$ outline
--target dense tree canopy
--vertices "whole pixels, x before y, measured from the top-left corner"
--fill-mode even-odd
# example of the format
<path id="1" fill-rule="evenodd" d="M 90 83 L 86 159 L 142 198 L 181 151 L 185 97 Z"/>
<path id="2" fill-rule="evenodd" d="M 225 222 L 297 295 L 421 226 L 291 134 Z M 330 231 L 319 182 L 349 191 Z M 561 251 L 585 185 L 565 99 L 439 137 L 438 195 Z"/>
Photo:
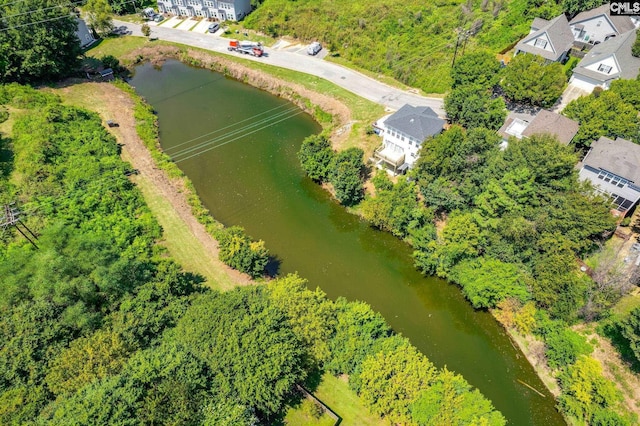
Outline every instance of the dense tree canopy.
<path id="1" fill-rule="evenodd" d="M 445 98 L 445 102 L 444 106 L 448 117 L 453 123 L 459 124 L 468 129 L 472 129 L 480 127 L 495 130 L 499 129 L 502 125 L 507 114 L 504 101 L 501 97 L 492 99 L 490 93 L 484 87 L 473 85 L 466 85 L 454 88 Z"/>
<path id="2" fill-rule="evenodd" d="M 364 195 L 363 190 L 363 175 L 364 171 L 363 156 L 363 151 L 359 148 L 354 147 L 339 152 L 333 157 L 329 166 L 329 179 L 334 189 L 336 197 L 340 203 L 348 206 L 356 204 L 363 199 Z"/>
<path id="3" fill-rule="evenodd" d="M 263 275 L 266 266 L 269 260 L 269 252 L 262 240 L 256 241 L 252 241 L 246 234 L 243 228 L 236 226 L 221 229 L 216 232 L 216 238 L 219 244 L 219 257 L 221 261 L 235 269 L 248 274 L 255 278 Z"/>
<path id="4" fill-rule="evenodd" d="M 556 62 L 548 64 L 545 59 L 539 56 L 525 53 L 515 56 L 506 68 L 501 85 L 506 96 L 513 101 L 526 103 L 538 106 L 547 107 L 551 106 L 561 95 L 566 84 L 566 77 L 561 64 Z"/>
<path id="5" fill-rule="evenodd" d="M 322 182 L 328 179 L 330 170 L 329 167 L 334 154 L 329 141 L 322 135 L 312 135 L 303 140 L 298 156 L 302 167 L 309 177 L 315 181 Z"/>
<path id="6" fill-rule="evenodd" d="M 489 89 L 496 85 L 499 81 L 499 74 L 500 64 L 494 55 L 488 52 L 481 51 L 465 55 L 458 59 L 451 70 L 452 86 L 454 89 L 460 86 L 465 86 L 472 85 L 482 89 Z"/>
<path id="7" fill-rule="evenodd" d="M 75 69 L 79 62 L 80 48 L 79 41 L 75 33 L 77 28 L 76 19 L 69 5 L 55 3 L 48 0 L 26 0 L 22 1 L 4 2 L 0 7 L 0 83 L 15 81 L 24 82 L 52 81 L 68 75 Z"/>
<path id="8" fill-rule="evenodd" d="M 636 82 L 628 82 L 613 84 L 610 90 L 581 97 L 573 101 L 563 110 L 563 114 L 579 122 L 580 128 L 573 141 L 577 145 L 581 147 L 589 147 L 592 142 L 603 136 L 615 139 L 619 137 L 639 143 L 640 139 L 640 119 L 638 115 L 638 107 L 637 90 L 639 86 Z"/>

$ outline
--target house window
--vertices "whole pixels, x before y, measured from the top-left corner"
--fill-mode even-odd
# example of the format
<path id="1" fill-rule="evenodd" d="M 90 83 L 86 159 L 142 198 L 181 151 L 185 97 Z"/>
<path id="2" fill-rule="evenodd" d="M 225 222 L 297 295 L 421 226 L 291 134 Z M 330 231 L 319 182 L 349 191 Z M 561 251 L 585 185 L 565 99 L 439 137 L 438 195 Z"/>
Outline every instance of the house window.
<path id="1" fill-rule="evenodd" d="M 598 71 L 601 72 L 608 74 L 611 72 L 612 68 L 612 66 L 609 66 L 604 64 L 600 64 L 598 68 Z"/>
<path id="2" fill-rule="evenodd" d="M 627 183 L 628 185 L 629 181 L 625 179 L 611 173 L 601 170 L 598 175 L 598 179 L 605 180 L 603 181 L 608 182 L 620 188 L 623 188 Z"/>
<path id="3" fill-rule="evenodd" d="M 534 45 L 536 47 L 542 48 L 542 49 L 546 48 L 548 42 L 542 39 L 539 38 L 535 40 Z"/>
<path id="4" fill-rule="evenodd" d="M 597 27 L 600 27 L 602 23 L 601 19 L 600 21 L 597 22 Z"/>

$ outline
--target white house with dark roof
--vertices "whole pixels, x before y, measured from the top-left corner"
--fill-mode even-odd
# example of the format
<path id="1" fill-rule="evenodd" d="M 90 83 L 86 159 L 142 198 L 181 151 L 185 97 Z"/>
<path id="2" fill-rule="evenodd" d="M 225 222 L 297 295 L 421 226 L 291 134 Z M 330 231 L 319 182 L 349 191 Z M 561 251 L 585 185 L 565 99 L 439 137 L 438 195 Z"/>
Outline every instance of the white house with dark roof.
<path id="1" fill-rule="evenodd" d="M 378 166 L 387 168 L 394 173 L 401 173 L 412 167 L 418 157 L 419 151 L 424 140 L 441 132 L 445 123 L 431 108 L 423 106 L 416 107 L 406 104 L 396 112 L 377 121 L 373 126 L 383 135 L 383 145 L 374 154 L 374 160 Z"/>
<path id="2" fill-rule="evenodd" d="M 604 89 L 608 89 L 612 81 L 619 79 L 634 79 L 638 76 L 640 69 L 640 58 L 632 57 L 631 50 L 636 38 L 636 31 L 630 31 L 619 36 L 611 38 L 604 42 L 593 47 L 574 69 L 569 84 L 591 92 L 596 87 L 601 87 Z"/>
<path id="3" fill-rule="evenodd" d="M 199 16 L 216 19 L 222 21 L 230 20 L 231 21 L 240 21 L 251 12 L 251 7 L 250 0 L 157 0 L 158 9 L 161 13 L 165 13 L 183 16 Z"/>
<path id="4" fill-rule="evenodd" d="M 590 150 L 580 164 L 579 176 L 581 180 L 587 180 L 591 182 L 596 190 L 610 197 L 615 210 L 624 215 L 635 205 L 640 197 L 640 145 L 620 138 L 614 140 L 603 137 L 593 143 Z"/>
<path id="5" fill-rule="evenodd" d="M 610 11 L 609 2 L 600 7 L 579 13 L 569 23 L 575 41 L 590 44 L 597 44 L 630 31 L 640 26 L 640 19 L 634 19 L 629 16 L 622 16 L 610 15 Z"/>
<path id="6" fill-rule="evenodd" d="M 531 26 L 530 34 L 525 37 L 517 43 L 515 50 L 515 55 L 522 53 L 531 53 L 542 57 L 551 62 L 562 62 L 566 59 L 573 44 L 574 38 L 565 15 L 561 15 L 549 21 L 539 18 L 535 18 Z"/>

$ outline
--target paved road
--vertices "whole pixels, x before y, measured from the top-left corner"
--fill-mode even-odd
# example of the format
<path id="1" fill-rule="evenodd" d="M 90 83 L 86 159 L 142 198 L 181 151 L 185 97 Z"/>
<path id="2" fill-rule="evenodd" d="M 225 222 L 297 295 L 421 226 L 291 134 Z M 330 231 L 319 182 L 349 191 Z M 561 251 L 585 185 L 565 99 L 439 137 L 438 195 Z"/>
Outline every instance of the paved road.
<path id="1" fill-rule="evenodd" d="M 407 103 L 416 106 L 429 106 L 437 113 L 444 117 L 443 103 L 442 99 L 425 97 L 392 87 L 352 70 L 319 58 L 298 53 L 271 49 L 267 47 L 263 58 L 255 58 L 249 55 L 244 55 L 243 58 L 259 61 L 277 66 L 318 76 L 362 97 L 395 110 Z M 214 35 L 197 33 L 160 26 L 153 26 L 151 36 L 161 39 L 227 54 L 228 39 L 218 37 Z M 126 26 L 133 36 L 142 36 L 140 29 L 141 25 L 114 20 L 115 27 Z"/>

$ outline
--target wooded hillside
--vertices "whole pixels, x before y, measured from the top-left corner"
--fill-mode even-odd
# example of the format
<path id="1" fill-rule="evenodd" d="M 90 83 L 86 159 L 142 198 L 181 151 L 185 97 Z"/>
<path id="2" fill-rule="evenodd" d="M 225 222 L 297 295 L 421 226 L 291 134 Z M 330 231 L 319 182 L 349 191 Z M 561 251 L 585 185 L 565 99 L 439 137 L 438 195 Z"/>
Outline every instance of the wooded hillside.
<path id="1" fill-rule="evenodd" d="M 505 425 L 505 418 L 460 376 L 437 368 L 406 339 L 394 333 L 381 317 L 363 303 L 330 300 L 319 290 L 308 290 L 303 279 L 291 275 L 263 285 L 240 287 L 225 293 L 202 287 L 203 277 L 184 272 L 156 242 L 162 232 L 137 189 L 126 175 L 131 168 L 119 158 L 117 145 L 96 114 L 64 105 L 55 96 L 17 85 L 0 86 L 1 121 L 10 120 L 11 135 L 0 140 L 0 204 L 18 201 L 26 224 L 35 234 L 37 249 L 11 227 L 0 235 L 0 424 L 128 425 L 151 424 L 253 425 L 277 423 L 287 403 L 295 399 L 294 386 L 318 371 L 349 375 L 349 386 L 358 393 L 372 413 L 398 423 L 428 423 L 443 417 L 455 424 Z"/>
<path id="2" fill-rule="evenodd" d="M 550 17 L 561 12 L 562 7 L 553 1 L 547 2 L 520 0 L 459 0 L 427 2 L 417 0 L 393 1 L 383 0 L 338 2 L 334 0 L 265 0 L 245 21 L 245 26 L 276 36 L 289 35 L 306 41 L 317 40 L 323 42 L 330 51 L 347 59 L 359 67 L 378 73 L 389 75 L 406 84 L 431 93 L 444 93 L 451 86 L 449 74 L 458 35 L 462 31 L 467 31 L 471 34 L 466 44 L 461 37 L 457 54 L 477 50 L 487 49 L 494 53 L 507 48 L 528 32 L 531 20 L 536 16 Z"/>

